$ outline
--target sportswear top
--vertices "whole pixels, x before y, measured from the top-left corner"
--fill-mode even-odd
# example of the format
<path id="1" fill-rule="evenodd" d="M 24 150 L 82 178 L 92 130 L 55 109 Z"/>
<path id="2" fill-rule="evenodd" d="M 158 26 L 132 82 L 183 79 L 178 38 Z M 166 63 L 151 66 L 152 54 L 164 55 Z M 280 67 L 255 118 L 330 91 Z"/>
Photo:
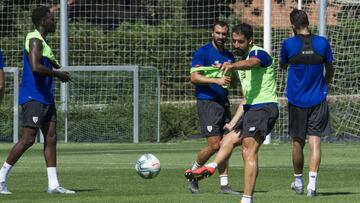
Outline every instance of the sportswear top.
<path id="1" fill-rule="evenodd" d="M 314 106 L 321 103 L 326 98 L 327 90 L 324 74 L 324 64 L 332 63 L 333 59 L 333 55 L 328 40 L 323 37 L 315 35 L 297 35 L 295 36 L 284 40 L 281 50 L 281 59 L 282 63 L 289 63 L 289 64 L 286 94 L 290 103 L 299 107 L 306 108 Z"/>
<path id="2" fill-rule="evenodd" d="M 25 45 L 23 57 L 24 57 L 24 61 L 23 74 L 22 81 L 19 94 L 19 104 L 23 104 L 29 101 L 34 100 L 42 103 L 48 105 L 54 103 L 53 86 L 53 77 L 43 75 L 33 72 L 29 61 L 28 56 L 30 50 L 29 45 L 30 40 L 34 38 L 41 40 L 42 42 L 40 63 L 47 68 L 52 70 L 55 63 L 59 66 L 59 64 L 55 58 L 53 53 L 51 49 L 48 45 L 46 41 L 36 29 L 35 31 L 27 34 L 25 41 Z"/>
<path id="3" fill-rule="evenodd" d="M 227 50 L 219 51 L 213 46 L 211 42 L 210 42 L 199 48 L 194 54 L 192 62 L 192 68 L 207 66 L 212 66 L 218 64 L 222 64 L 225 62 L 234 62 L 234 57 L 232 53 Z M 195 85 L 196 87 L 195 95 L 197 99 L 206 100 L 226 100 L 228 95 L 228 90 L 225 88 L 217 84 L 203 84 L 201 85 Z"/>

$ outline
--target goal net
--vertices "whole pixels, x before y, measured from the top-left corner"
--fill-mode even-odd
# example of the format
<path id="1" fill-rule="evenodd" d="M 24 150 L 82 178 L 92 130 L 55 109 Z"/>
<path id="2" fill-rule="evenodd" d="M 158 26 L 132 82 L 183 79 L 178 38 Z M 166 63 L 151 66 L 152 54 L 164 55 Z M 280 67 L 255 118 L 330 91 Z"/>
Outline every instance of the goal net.
<path id="1" fill-rule="evenodd" d="M 159 85 L 159 79 L 157 69 L 150 67 L 126 66 L 83 66 L 79 67 L 67 67 L 63 69 L 70 73 L 72 81 L 68 83 L 68 89 L 64 100 L 57 96 L 58 115 L 58 134 L 61 140 L 73 142 L 154 142 L 159 141 L 159 106 L 160 102 Z M 60 83 L 58 81 L 57 86 L 59 90 Z"/>
<path id="2" fill-rule="evenodd" d="M 247 22 L 254 26 L 254 40 L 257 45 L 263 46 L 263 32 L 264 0 L 138 0 L 134 1 L 122 0 L 117 1 L 109 0 L 68 0 L 69 24 L 69 66 L 85 66 L 137 64 L 141 66 L 149 65 L 158 68 L 161 82 L 161 101 L 175 105 L 194 104 L 194 87 L 189 80 L 189 70 L 193 52 L 198 48 L 208 42 L 211 37 L 211 26 L 215 20 L 225 20 L 231 27 L 240 22 Z M 327 36 L 331 43 L 334 54 L 335 76 L 333 84 L 329 88 L 329 98 L 334 135 L 341 137 L 360 137 L 360 105 L 359 101 L 360 77 L 360 57 L 358 56 L 360 44 L 360 4 L 358 0 L 328 0 L 327 13 Z M 32 29 L 30 11 L 37 5 L 43 4 L 52 5 L 52 9 L 58 14 L 59 10 L 58 1 L 36 0 L 38 1 L 0 1 L 0 48 L 4 51 L 8 66 L 22 67 L 22 44 L 25 33 Z M 298 1 L 288 0 L 278 0 L 272 1 L 272 54 L 277 65 L 280 52 L 281 42 L 292 34 L 290 29 L 289 14 L 293 8 L 298 7 Z M 272 135 L 275 140 L 285 141 L 289 139 L 288 133 L 287 102 L 285 97 L 286 71 L 282 72 L 277 70 L 277 88 L 281 103 L 280 108 L 280 116 Z M 312 33 L 317 33 L 319 0 L 302 0 L 302 7 L 309 14 Z M 84 97 L 79 100 L 85 102 L 82 106 L 94 109 L 103 110 L 102 99 L 95 100 L 96 95 Z M 59 57 L 59 32 L 49 37 L 50 43 Z M 85 76 L 92 80 L 106 81 L 113 77 L 107 73 L 96 73 L 97 77 Z M 231 91 L 232 104 L 236 106 L 241 95 L 238 88 Z M 69 120 L 69 129 L 77 128 L 79 132 L 86 129 L 86 127 L 70 127 L 72 120 L 76 118 L 72 116 Z M 80 120 L 79 122 L 88 123 L 92 128 L 97 119 Z M 113 98 L 112 92 L 103 92 L 106 98 Z M 79 91 L 75 94 L 88 94 L 89 92 Z M 231 49 L 230 39 L 226 46 Z M 114 120 L 109 118 L 109 124 Z M 119 93 L 114 89 L 114 94 Z M 86 105 L 86 100 L 91 103 Z M 69 109 L 74 107 L 70 104 Z M 99 115 L 106 118 L 106 115 Z"/>

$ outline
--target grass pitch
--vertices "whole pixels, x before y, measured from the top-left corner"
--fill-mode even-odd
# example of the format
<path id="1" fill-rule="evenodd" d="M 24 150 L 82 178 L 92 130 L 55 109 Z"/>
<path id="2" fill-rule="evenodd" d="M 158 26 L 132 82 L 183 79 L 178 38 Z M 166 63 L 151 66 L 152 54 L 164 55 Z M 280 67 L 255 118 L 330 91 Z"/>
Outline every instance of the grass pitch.
<path id="1" fill-rule="evenodd" d="M 183 175 L 185 169 L 190 168 L 199 150 L 206 142 L 196 140 L 177 143 L 155 144 L 80 144 L 76 143 L 64 144 L 58 144 L 58 177 L 62 186 L 76 191 L 76 195 L 50 195 L 45 192 L 47 185 L 47 178 L 41 144 L 36 144 L 28 151 L 24 155 L 12 170 L 8 180 L 8 189 L 14 193 L 11 195 L 0 195 L 0 202 L 87 202 L 165 203 L 219 203 L 240 202 L 241 196 L 224 195 L 219 193 L 219 180 L 217 175 L 200 182 L 200 194 L 190 194 L 187 188 L 187 182 Z M 360 202 L 360 155 L 360 144 L 331 144 L 325 143 L 323 147 L 323 154 L 321 167 L 318 179 L 318 189 L 319 197 L 309 198 L 304 195 L 297 195 L 289 189 L 290 184 L 293 179 L 290 144 L 275 144 L 262 146 L 259 157 L 260 167 L 260 173 L 258 177 L 254 199 L 255 203 L 285 203 L 322 202 L 326 203 L 339 202 Z M 145 153 L 153 153 L 161 160 L 161 171 L 158 177 L 150 180 L 143 179 L 137 175 L 134 168 L 136 159 Z M 230 161 L 230 183 L 233 188 L 239 191 L 243 191 L 243 166 L 240 147 L 235 150 Z M 13 144 L 0 144 L 0 160 L 1 166 Z M 308 162 L 308 146 L 306 146 L 306 162 Z M 307 183 L 307 166 L 305 170 L 305 183 Z"/>

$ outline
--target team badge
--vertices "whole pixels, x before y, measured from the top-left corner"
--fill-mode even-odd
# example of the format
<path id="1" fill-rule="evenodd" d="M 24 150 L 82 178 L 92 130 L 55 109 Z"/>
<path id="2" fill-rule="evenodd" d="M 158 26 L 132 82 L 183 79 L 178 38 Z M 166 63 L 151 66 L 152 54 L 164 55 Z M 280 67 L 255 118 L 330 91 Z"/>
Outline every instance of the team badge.
<path id="1" fill-rule="evenodd" d="M 38 117 L 32 117 L 33 122 L 36 124 L 38 121 Z"/>
<path id="2" fill-rule="evenodd" d="M 208 133 L 209 132 L 213 131 L 212 130 L 212 126 L 207 126 Z"/>
<path id="3" fill-rule="evenodd" d="M 256 128 L 257 127 L 250 127 L 249 130 L 249 132 L 254 132 Z"/>

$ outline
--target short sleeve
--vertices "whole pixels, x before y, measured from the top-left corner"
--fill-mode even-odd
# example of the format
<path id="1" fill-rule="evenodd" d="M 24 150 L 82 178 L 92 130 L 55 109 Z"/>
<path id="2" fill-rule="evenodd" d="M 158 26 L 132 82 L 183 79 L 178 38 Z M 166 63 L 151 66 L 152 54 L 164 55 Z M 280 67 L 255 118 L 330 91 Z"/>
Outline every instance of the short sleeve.
<path id="1" fill-rule="evenodd" d="M 271 65 L 272 65 L 273 60 L 272 59 L 272 58 L 266 51 L 262 50 L 254 50 L 249 53 L 249 58 L 254 58 L 252 57 L 258 58 L 261 62 L 261 66 L 263 67 L 267 67 Z"/>
<path id="2" fill-rule="evenodd" d="M 203 50 L 199 49 L 194 53 L 192 61 L 192 65 L 191 67 L 205 66 L 203 65 L 205 64 L 203 56 L 202 51 Z"/>

